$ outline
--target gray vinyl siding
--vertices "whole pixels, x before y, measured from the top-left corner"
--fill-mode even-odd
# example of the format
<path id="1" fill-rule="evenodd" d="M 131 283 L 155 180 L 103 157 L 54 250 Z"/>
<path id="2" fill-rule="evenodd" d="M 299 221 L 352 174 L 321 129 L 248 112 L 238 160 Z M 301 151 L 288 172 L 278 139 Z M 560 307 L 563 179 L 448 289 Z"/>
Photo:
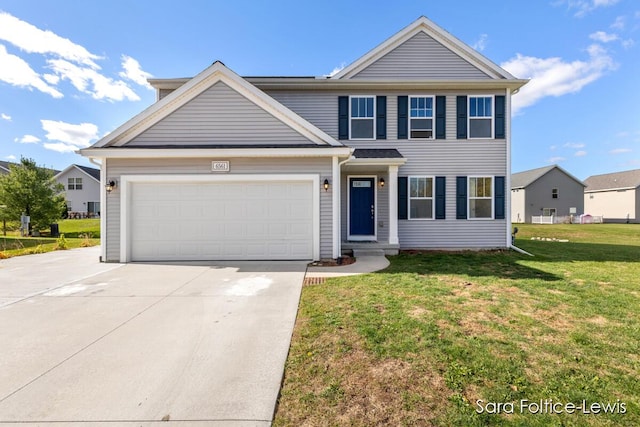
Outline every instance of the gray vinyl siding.
<path id="1" fill-rule="evenodd" d="M 487 79 L 491 77 L 449 49 L 423 32 L 417 34 L 351 78 L 356 79 L 475 79 Z"/>
<path id="2" fill-rule="evenodd" d="M 287 158 L 261 159 L 241 158 L 217 159 L 218 160 L 230 160 L 231 174 L 318 174 L 321 184 L 326 177 L 332 182 L 332 163 L 330 158 L 301 158 L 293 159 Z M 109 159 L 107 172 L 109 179 L 120 181 L 120 175 L 173 174 L 211 175 L 211 158 L 175 159 Z M 120 252 L 120 193 L 117 189 L 107 196 L 107 226 L 106 261 L 119 262 Z M 318 188 L 320 196 L 320 258 L 332 258 L 332 191 Z"/>
<path id="3" fill-rule="evenodd" d="M 314 144 L 306 138 L 250 101 L 222 82 L 219 82 L 129 142 L 126 146 L 140 146 L 186 144 L 216 144 L 251 145 L 264 143 L 275 144 Z"/>
<path id="4" fill-rule="evenodd" d="M 407 163 L 399 168 L 399 176 L 421 175 L 446 177 L 446 220 L 398 220 L 398 231 L 401 248 L 435 248 L 452 249 L 505 247 L 507 240 L 506 220 L 456 220 L 455 181 L 457 176 L 505 176 L 507 172 L 507 148 L 505 139 L 483 140 L 456 140 L 456 96 L 480 94 L 504 95 L 505 91 L 448 91 L 412 91 L 408 92 L 390 91 L 309 92 L 295 91 L 268 91 L 270 95 L 335 138 L 338 133 L 337 104 L 338 96 L 363 94 L 387 96 L 387 139 L 371 141 L 341 141 L 354 148 L 396 148 L 407 159 Z M 446 140 L 397 140 L 397 96 L 402 95 L 446 95 Z M 377 225 L 378 241 L 388 241 L 388 203 L 387 190 L 378 188 L 378 221 Z M 347 235 L 347 175 L 372 175 L 388 178 L 377 168 L 372 173 L 343 171 L 342 189 L 341 238 L 346 241 Z"/>
<path id="5" fill-rule="evenodd" d="M 341 92 L 337 91 L 296 91 L 268 90 L 267 93 L 275 99 L 334 138 L 338 139 L 338 96 L 365 95 L 387 96 L 387 111 L 386 115 L 387 133 L 387 140 L 367 141 L 371 148 L 380 147 L 389 148 L 388 143 L 397 139 L 397 96 L 420 95 L 446 96 L 446 140 L 456 140 L 456 96 L 461 95 L 505 95 L 506 91 L 493 90 L 481 91 L 474 90 L 464 91 L 441 90 L 431 91 L 418 90 L 412 91 L 375 91 L 357 90 Z M 341 141 L 348 145 L 354 145 L 355 141 Z"/>

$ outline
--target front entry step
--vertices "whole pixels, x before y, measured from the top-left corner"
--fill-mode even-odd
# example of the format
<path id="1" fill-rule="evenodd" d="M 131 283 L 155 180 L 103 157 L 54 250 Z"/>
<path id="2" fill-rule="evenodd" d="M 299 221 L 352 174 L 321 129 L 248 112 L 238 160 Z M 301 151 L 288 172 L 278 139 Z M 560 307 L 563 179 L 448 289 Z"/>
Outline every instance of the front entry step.
<path id="1" fill-rule="evenodd" d="M 368 256 L 380 256 L 384 257 L 385 253 L 386 252 L 382 249 L 358 249 L 354 248 L 353 250 L 353 254 L 356 259 L 359 257 Z"/>

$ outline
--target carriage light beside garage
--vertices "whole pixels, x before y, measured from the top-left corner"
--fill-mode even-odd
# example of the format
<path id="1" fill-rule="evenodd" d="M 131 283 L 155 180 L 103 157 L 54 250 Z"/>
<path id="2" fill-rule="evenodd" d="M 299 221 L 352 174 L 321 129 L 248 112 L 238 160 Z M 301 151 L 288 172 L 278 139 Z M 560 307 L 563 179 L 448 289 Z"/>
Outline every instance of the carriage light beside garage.
<path id="1" fill-rule="evenodd" d="M 325 191 L 329 191 L 328 190 L 330 186 L 329 180 L 327 179 L 325 179 L 323 183 L 323 187 Z"/>
<path id="2" fill-rule="evenodd" d="M 379 181 L 379 185 L 382 189 L 385 185 L 385 181 L 384 178 L 380 178 Z"/>
<path id="3" fill-rule="evenodd" d="M 105 186 L 107 193 L 111 193 L 116 187 L 116 181 L 112 180 L 109 180 Z"/>

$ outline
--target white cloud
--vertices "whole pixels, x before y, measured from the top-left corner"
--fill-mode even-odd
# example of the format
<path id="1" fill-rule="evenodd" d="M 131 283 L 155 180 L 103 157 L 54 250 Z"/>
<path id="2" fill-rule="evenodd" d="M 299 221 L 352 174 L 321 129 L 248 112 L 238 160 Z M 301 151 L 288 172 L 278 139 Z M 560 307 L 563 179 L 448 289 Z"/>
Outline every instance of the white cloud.
<path id="1" fill-rule="evenodd" d="M 615 149 L 611 150 L 610 149 L 609 154 L 622 154 L 631 152 L 632 150 L 628 148 L 617 148 Z"/>
<path id="2" fill-rule="evenodd" d="M 54 74 L 45 74 L 42 76 L 46 82 L 52 85 L 57 85 L 60 81 L 60 77 Z"/>
<path id="3" fill-rule="evenodd" d="M 337 74 L 345 68 L 346 64 L 344 63 L 341 64 L 341 65 L 334 68 L 329 74 L 325 74 L 324 77 L 332 77 Z"/>
<path id="4" fill-rule="evenodd" d="M 558 147 L 555 145 L 553 145 L 548 148 L 552 151 L 555 151 Z"/>
<path id="5" fill-rule="evenodd" d="M 12 121 L 12 117 L 4 113 L 1 113 L 0 115 L 0 119 L 1 118 L 6 121 Z"/>
<path id="6" fill-rule="evenodd" d="M 79 149 L 88 147 L 93 139 L 97 139 L 98 131 L 98 127 L 94 124 L 90 123 L 72 124 L 60 121 L 45 120 L 41 120 L 42 127 L 47 132 L 46 139 L 53 142 L 45 142 L 43 146 L 50 150 L 61 152 L 73 152 Z"/>
<path id="7" fill-rule="evenodd" d="M 609 26 L 612 28 L 618 30 L 622 30 L 625 28 L 626 24 L 626 17 L 622 16 L 618 16 L 614 22 Z"/>
<path id="8" fill-rule="evenodd" d="M 534 104 L 543 98 L 551 96 L 557 97 L 572 93 L 579 92 L 582 88 L 600 78 L 608 71 L 615 69 L 617 65 L 602 46 L 594 44 L 587 48 L 589 59 L 585 61 L 576 60 L 568 62 L 559 57 L 541 58 L 526 56 L 519 54 L 514 58 L 501 65 L 512 74 L 521 78 L 528 78 L 532 80 L 521 89 L 513 99 L 513 112 L 517 113 L 522 109 Z"/>
<path id="9" fill-rule="evenodd" d="M 14 155 L 9 155 L 4 158 L 11 161 L 12 160 L 17 160 L 17 157 Z"/>
<path id="10" fill-rule="evenodd" d="M 91 53 L 82 46 L 74 43 L 68 39 L 59 36 L 48 30 L 42 30 L 27 22 L 21 20 L 5 12 L 0 12 L 0 39 L 8 42 L 28 53 L 47 54 L 51 54 L 97 69 L 101 68 L 93 61 L 102 58 Z"/>
<path id="11" fill-rule="evenodd" d="M 122 67 L 124 71 L 120 72 L 119 75 L 123 78 L 133 81 L 139 85 L 147 87 L 149 89 L 153 89 L 149 83 L 148 83 L 147 79 L 152 77 L 152 74 L 149 73 L 142 70 L 140 65 L 138 61 L 133 58 L 123 54 L 122 59 Z"/>
<path id="12" fill-rule="evenodd" d="M 567 8 L 576 10 L 575 15 L 577 17 L 582 17 L 594 10 L 601 7 L 607 7 L 612 6 L 619 2 L 619 0 L 559 0 L 556 4 L 560 5 L 565 4 L 569 7 Z"/>
<path id="13" fill-rule="evenodd" d="M 593 40 L 598 41 L 604 43 L 608 43 L 619 39 L 618 35 L 614 34 L 607 33 L 603 31 L 598 31 L 589 35 L 589 37 Z"/>
<path id="14" fill-rule="evenodd" d="M 625 41 L 624 39 L 621 43 L 624 49 L 628 49 L 635 45 L 635 41 L 632 39 L 626 39 Z"/>
<path id="15" fill-rule="evenodd" d="M 548 163 L 558 163 L 562 161 L 567 160 L 563 157 L 557 156 L 556 157 L 552 157 L 548 159 L 547 160 Z"/>
<path id="16" fill-rule="evenodd" d="M 481 52 L 484 51 L 488 43 L 488 34 L 481 34 L 479 39 L 472 45 L 473 48 Z"/>
<path id="17" fill-rule="evenodd" d="M 585 147 L 585 144 L 581 143 L 576 143 L 568 142 L 563 145 L 563 147 L 570 148 L 574 148 L 576 149 Z"/>
<path id="18" fill-rule="evenodd" d="M 0 71 L 0 80 L 15 86 L 24 87 L 31 89 L 35 88 L 56 98 L 62 98 L 63 94 L 56 89 L 50 86 L 40 78 L 39 74 L 34 71 L 28 63 L 19 57 L 8 53 L 4 45 L 0 45 Z"/>
<path id="19" fill-rule="evenodd" d="M 47 61 L 53 72 L 63 80 L 68 79 L 74 87 L 81 92 L 89 94 L 95 99 L 105 99 L 113 101 L 119 101 L 126 99 L 133 101 L 140 100 L 140 97 L 122 81 L 117 81 L 105 76 L 90 68 L 78 66 L 68 61 L 61 59 L 55 59 Z"/>
<path id="20" fill-rule="evenodd" d="M 581 150 L 580 150 L 576 152 L 575 151 L 574 156 L 578 157 L 582 157 L 587 155 L 587 151 Z"/>
<path id="21" fill-rule="evenodd" d="M 26 144 L 33 143 L 37 143 L 41 141 L 38 137 L 28 134 L 26 135 L 25 135 L 21 138 L 17 138 L 13 141 L 20 143 L 24 143 Z"/>

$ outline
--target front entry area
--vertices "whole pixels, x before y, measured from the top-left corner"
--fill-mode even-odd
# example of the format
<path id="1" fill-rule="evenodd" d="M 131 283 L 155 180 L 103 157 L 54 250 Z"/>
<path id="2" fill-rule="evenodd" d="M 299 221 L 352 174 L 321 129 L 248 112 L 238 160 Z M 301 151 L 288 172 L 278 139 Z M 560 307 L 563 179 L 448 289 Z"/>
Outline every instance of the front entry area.
<path id="1" fill-rule="evenodd" d="M 349 209 L 348 240 L 376 240 L 376 194 L 375 177 L 348 177 L 349 193 Z"/>

